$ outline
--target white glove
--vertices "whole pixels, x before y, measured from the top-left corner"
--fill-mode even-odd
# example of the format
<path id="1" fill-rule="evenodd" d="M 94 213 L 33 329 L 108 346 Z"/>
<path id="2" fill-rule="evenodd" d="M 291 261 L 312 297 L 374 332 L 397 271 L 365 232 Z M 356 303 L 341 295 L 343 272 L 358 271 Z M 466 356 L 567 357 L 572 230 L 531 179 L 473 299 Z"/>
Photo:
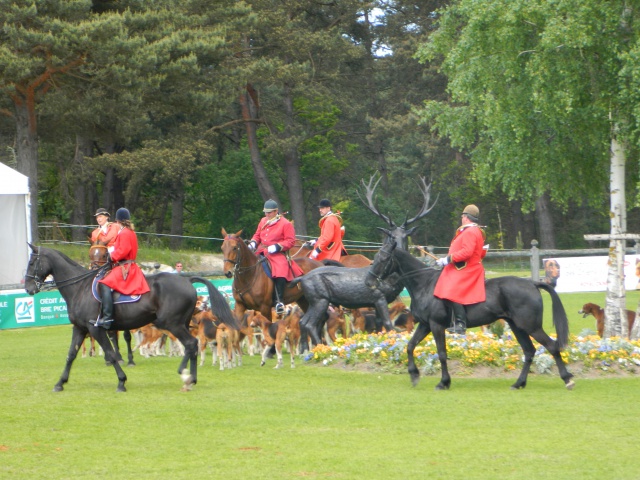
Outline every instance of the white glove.
<path id="1" fill-rule="evenodd" d="M 309 258 L 314 259 L 316 259 L 317 258 L 319 254 L 317 250 L 314 249 L 311 253 L 309 257 Z"/>
<path id="2" fill-rule="evenodd" d="M 442 267 L 446 266 L 449 262 L 448 256 L 445 257 L 441 258 L 439 258 L 436 262 L 436 264 L 441 267 Z"/>
<path id="3" fill-rule="evenodd" d="M 248 245 L 249 250 L 253 252 L 255 252 L 257 245 L 255 241 L 251 241 Z"/>
<path id="4" fill-rule="evenodd" d="M 112 254 L 115 249 L 115 247 L 113 246 L 111 246 L 107 248 L 108 253 L 111 254 Z"/>
<path id="5" fill-rule="evenodd" d="M 305 248 L 309 248 L 309 249 L 313 248 L 317 240 L 313 239 L 314 240 L 310 240 L 304 243 L 303 245 Z"/>
<path id="6" fill-rule="evenodd" d="M 268 246 L 267 251 L 271 254 L 276 253 L 280 251 L 280 246 L 277 244 L 273 245 Z"/>
<path id="7" fill-rule="evenodd" d="M 313 240 L 309 240 L 309 242 L 308 242 L 312 248 L 313 247 L 314 247 L 317 241 L 317 239 L 311 239 Z"/>
<path id="8" fill-rule="evenodd" d="M 487 244 L 483 246 L 483 249 L 487 251 L 489 250 L 490 246 L 490 244 Z"/>

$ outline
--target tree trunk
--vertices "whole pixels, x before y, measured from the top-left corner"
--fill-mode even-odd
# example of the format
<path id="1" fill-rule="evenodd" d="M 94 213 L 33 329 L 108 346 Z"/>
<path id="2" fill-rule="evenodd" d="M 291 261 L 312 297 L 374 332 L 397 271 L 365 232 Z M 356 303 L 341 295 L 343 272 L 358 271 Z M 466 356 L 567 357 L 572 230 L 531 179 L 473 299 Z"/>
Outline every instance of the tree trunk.
<path id="1" fill-rule="evenodd" d="M 625 308 L 626 302 L 626 294 L 624 284 L 624 260 L 625 240 L 610 240 L 605 313 L 605 322 L 603 338 L 608 338 L 613 336 L 628 337 L 628 326 L 626 322 L 622 322 L 622 318 L 626 318 Z M 624 149 L 613 136 L 611 143 L 610 188 L 610 215 L 611 235 L 626 234 L 625 168 L 626 160 Z"/>
<path id="2" fill-rule="evenodd" d="M 540 246 L 544 249 L 555 249 L 556 245 L 555 232 L 550 207 L 549 195 L 545 193 L 536 200 L 536 211 L 539 229 L 540 239 Z"/>
<path id="3" fill-rule="evenodd" d="M 288 188 L 292 217 L 295 226 L 296 234 L 303 235 L 307 235 L 307 228 L 303 194 L 302 191 L 302 180 L 300 172 L 300 165 L 296 146 L 290 146 L 284 150 L 286 182 Z M 285 131 L 285 135 L 290 138 L 293 134 L 293 121 L 294 117 L 293 100 L 291 89 L 288 85 L 285 85 L 284 100 L 284 105 L 286 120 Z"/>
<path id="4" fill-rule="evenodd" d="M 70 185 L 73 192 L 73 204 L 71 216 L 71 223 L 75 225 L 87 225 L 88 219 L 86 207 L 87 205 L 87 191 L 86 186 L 89 180 L 84 173 L 84 159 L 92 156 L 93 150 L 93 142 L 89 139 L 76 135 L 76 147 L 73 164 L 74 172 L 73 179 L 74 185 Z M 88 231 L 84 228 L 74 228 L 72 231 L 72 241 L 86 241 Z"/>
<path id="5" fill-rule="evenodd" d="M 176 189 L 176 193 L 172 201 L 171 216 L 171 234 L 176 236 L 170 238 L 170 248 L 173 250 L 181 249 L 182 245 L 182 240 L 179 236 L 183 236 L 184 206 L 184 185 L 177 182 Z"/>
<path id="6" fill-rule="evenodd" d="M 249 83 L 246 88 L 240 95 L 240 100 L 242 115 L 246 128 L 248 145 L 255 179 L 259 190 L 263 200 L 272 199 L 281 204 L 274 188 L 269 179 L 263 164 L 258 146 L 257 131 L 255 120 L 257 119 L 257 106 L 249 92 L 256 92 Z"/>
<path id="7" fill-rule="evenodd" d="M 17 137 L 16 146 L 17 170 L 29 178 L 30 206 L 30 219 L 31 237 L 33 243 L 38 243 L 39 239 L 38 224 L 38 173 L 37 169 L 38 157 L 38 139 L 35 122 L 35 115 L 30 114 L 26 101 L 15 101 L 16 117 L 16 133 Z"/>

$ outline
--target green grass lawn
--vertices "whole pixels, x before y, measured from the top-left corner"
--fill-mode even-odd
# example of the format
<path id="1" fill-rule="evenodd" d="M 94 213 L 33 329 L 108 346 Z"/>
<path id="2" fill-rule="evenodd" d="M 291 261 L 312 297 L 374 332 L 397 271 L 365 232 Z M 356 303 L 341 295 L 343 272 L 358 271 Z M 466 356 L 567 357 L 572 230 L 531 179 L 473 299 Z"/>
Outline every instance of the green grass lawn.
<path id="1" fill-rule="evenodd" d="M 102 358 L 78 358 L 63 393 L 51 392 L 61 372 L 70 339 L 70 326 L 0 330 L 0 478 L 60 479 L 75 478 L 216 478 L 295 479 L 300 478 L 379 479 L 431 478 L 514 479 L 543 478 L 638 479 L 636 438 L 640 425 L 640 383 L 637 378 L 579 379 L 574 391 L 566 391 L 557 375 L 531 375 L 526 390 L 510 391 L 513 374 L 487 379 L 455 377 L 450 391 L 435 392 L 438 377 L 426 377 L 413 389 L 406 374 L 394 375 L 301 364 L 295 369 L 273 370 L 274 360 L 261 368 L 257 357 L 245 357 L 245 366 L 222 372 L 208 365 L 200 369 L 199 382 L 192 392 L 181 392 L 177 358 L 136 358 L 138 366 L 125 369 L 129 378 L 126 393 L 115 393 L 117 382 L 113 369 L 105 366 Z M 573 299 L 566 299 L 567 308 L 575 308 Z"/>

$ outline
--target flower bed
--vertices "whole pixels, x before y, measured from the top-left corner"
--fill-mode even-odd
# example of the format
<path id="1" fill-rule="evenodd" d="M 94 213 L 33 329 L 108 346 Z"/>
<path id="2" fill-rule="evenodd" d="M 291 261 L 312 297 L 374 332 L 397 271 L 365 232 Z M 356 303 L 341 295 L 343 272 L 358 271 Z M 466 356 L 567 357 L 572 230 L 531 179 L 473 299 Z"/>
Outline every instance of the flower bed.
<path id="1" fill-rule="evenodd" d="M 389 371 L 406 371 L 407 359 L 406 347 L 411 334 L 401 333 L 383 333 L 379 334 L 357 334 L 348 338 L 339 338 L 334 345 L 318 345 L 305 357 L 305 361 L 326 365 L 344 364 L 348 365 L 367 364 Z M 561 354 L 567 364 L 580 365 L 582 370 L 596 370 L 602 372 L 625 372 L 633 374 L 640 370 L 640 341 L 632 341 L 615 337 L 604 340 L 595 335 L 571 336 L 568 347 Z M 448 358 L 466 367 L 497 367 L 506 371 L 519 370 L 523 363 L 523 353 L 518 343 L 508 331 L 501 338 L 489 333 L 468 331 L 466 336 L 447 335 Z M 425 374 L 435 374 L 441 370 L 434 338 L 430 335 L 416 347 L 414 353 L 418 368 Z M 533 363 L 532 370 L 537 373 L 550 373 L 555 363 L 552 356 L 540 345 L 534 342 L 537 348 Z"/>

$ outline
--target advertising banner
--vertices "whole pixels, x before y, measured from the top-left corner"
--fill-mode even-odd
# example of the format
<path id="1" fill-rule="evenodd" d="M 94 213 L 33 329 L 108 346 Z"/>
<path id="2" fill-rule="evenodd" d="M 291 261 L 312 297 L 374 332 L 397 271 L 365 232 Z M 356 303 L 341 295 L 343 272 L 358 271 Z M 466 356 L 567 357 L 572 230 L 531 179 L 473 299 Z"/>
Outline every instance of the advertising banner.
<path id="1" fill-rule="evenodd" d="M 595 256 L 593 257 L 564 257 L 543 259 L 543 266 L 545 270 L 545 275 L 541 280 L 554 285 L 557 293 L 574 292 L 587 292 L 606 291 L 607 286 L 608 266 L 609 256 Z M 626 255 L 624 264 L 625 286 L 626 291 L 640 289 L 638 271 L 636 265 L 640 266 L 640 255 Z"/>
<path id="2" fill-rule="evenodd" d="M 9 290 L 0 292 L 0 329 L 8 329 L 30 327 L 36 327 L 69 324 L 66 302 L 56 290 L 41 292 L 32 297 L 23 290 Z M 235 304 L 232 294 L 232 280 L 212 280 L 213 285 L 225 296 L 232 310 Z M 208 291 L 205 285 L 201 283 L 194 283 L 198 295 L 208 298 Z"/>

